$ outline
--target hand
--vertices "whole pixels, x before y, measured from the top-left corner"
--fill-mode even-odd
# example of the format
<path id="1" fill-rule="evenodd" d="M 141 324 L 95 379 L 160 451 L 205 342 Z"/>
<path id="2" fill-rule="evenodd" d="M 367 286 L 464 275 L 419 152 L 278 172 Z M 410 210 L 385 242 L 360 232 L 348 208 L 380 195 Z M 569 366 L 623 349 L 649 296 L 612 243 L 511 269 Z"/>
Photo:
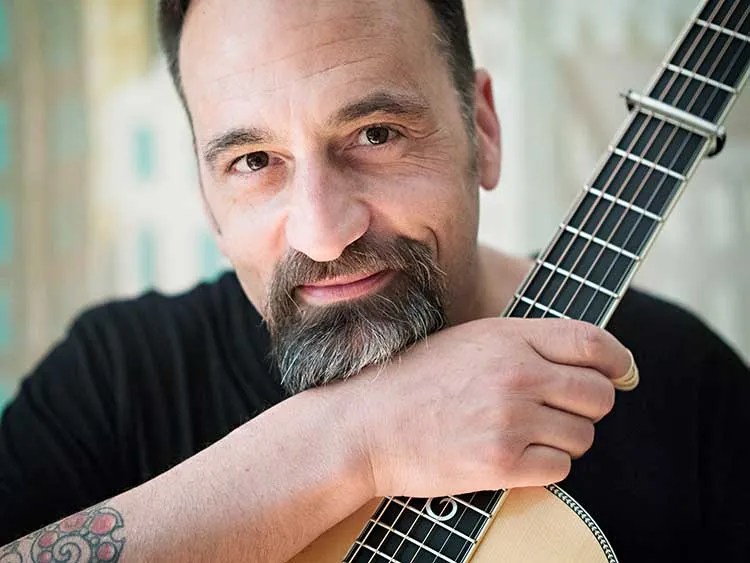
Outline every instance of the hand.
<path id="1" fill-rule="evenodd" d="M 475 321 L 440 331 L 398 356 L 388 366 L 372 367 L 343 384 L 350 400 L 356 400 L 357 423 L 361 424 L 362 448 L 372 474 L 373 493 L 377 496 L 404 495 L 426 497 L 490 489 L 551 484 L 567 477 L 573 459 L 583 455 L 593 444 L 595 423 L 613 409 L 615 393 L 611 380 L 622 376 L 630 368 L 631 354 L 611 334 L 590 324 L 577 321 L 542 319 L 537 320 L 492 318 Z"/>

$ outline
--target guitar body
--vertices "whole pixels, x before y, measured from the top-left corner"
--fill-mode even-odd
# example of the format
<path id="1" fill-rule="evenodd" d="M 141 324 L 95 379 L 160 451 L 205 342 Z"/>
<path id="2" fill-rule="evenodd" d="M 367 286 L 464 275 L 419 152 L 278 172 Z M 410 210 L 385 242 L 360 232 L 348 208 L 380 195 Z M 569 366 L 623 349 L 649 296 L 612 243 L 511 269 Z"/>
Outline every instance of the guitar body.
<path id="1" fill-rule="evenodd" d="M 615 563 L 617 560 L 604 535 L 593 520 L 574 500 L 558 487 L 553 485 L 545 488 L 539 487 L 508 490 L 505 494 L 502 503 L 473 554 L 469 559 L 473 563 L 548 563 Z M 349 517 L 325 533 L 291 560 L 291 563 L 339 563 L 344 561 L 351 547 L 379 505 L 382 499 L 374 499 Z M 367 561 L 370 556 L 369 552 L 361 561 Z"/>

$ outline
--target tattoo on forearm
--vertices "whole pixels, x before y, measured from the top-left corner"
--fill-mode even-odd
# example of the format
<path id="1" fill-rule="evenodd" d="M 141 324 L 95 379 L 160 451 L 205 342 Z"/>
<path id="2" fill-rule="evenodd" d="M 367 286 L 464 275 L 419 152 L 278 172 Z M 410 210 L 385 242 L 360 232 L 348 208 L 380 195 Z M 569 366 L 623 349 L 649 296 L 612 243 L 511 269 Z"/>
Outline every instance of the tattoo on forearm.
<path id="1" fill-rule="evenodd" d="M 0 563 L 109 563 L 119 561 L 125 544 L 123 516 L 112 507 L 101 504 L 77 513 L 33 533 L 4 547 L 0 547 Z"/>

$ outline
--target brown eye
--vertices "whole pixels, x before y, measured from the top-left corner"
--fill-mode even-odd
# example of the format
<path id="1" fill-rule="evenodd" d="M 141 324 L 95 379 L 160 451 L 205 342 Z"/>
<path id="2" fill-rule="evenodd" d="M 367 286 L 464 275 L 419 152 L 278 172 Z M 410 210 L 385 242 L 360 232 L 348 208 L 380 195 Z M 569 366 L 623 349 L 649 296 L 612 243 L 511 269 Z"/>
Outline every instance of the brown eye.
<path id="1" fill-rule="evenodd" d="M 387 127 L 381 126 L 374 126 L 366 129 L 365 134 L 368 142 L 373 145 L 380 145 L 386 143 L 389 139 L 390 135 L 390 131 Z"/>
<path id="2" fill-rule="evenodd" d="M 269 162 L 269 157 L 268 153 L 260 151 L 262 152 L 254 152 L 247 155 L 244 158 L 245 163 L 249 170 L 253 171 L 257 171 L 267 166 Z"/>

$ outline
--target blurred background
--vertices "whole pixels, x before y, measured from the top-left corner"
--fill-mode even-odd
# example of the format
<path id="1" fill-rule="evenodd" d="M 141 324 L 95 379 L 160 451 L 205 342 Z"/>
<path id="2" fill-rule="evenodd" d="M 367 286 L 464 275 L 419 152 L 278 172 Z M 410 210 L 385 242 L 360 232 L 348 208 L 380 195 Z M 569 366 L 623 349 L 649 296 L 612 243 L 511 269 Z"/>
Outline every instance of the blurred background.
<path id="1" fill-rule="evenodd" d="M 134 296 L 152 287 L 165 292 L 180 292 L 228 267 L 214 245 L 201 209 L 188 127 L 157 48 L 155 17 L 156 0 L 0 0 L 0 410 L 20 381 L 83 308 L 107 299 Z M 607 0 L 466 0 L 476 61 L 492 71 L 504 136 L 503 178 L 499 190 L 483 195 L 481 239 L 512 252 L 528 253 L 545 245 L 627 113 L 618 93 L 630 88 L 643 89 L 696 5 L 695 0 Z M 636 284 L 695 311 L 749 360 L 750 348 L 750 92 L 745 92 L 727 122 L 729 140 L 720 158 L 703 163 L 637 277 Z"/>

